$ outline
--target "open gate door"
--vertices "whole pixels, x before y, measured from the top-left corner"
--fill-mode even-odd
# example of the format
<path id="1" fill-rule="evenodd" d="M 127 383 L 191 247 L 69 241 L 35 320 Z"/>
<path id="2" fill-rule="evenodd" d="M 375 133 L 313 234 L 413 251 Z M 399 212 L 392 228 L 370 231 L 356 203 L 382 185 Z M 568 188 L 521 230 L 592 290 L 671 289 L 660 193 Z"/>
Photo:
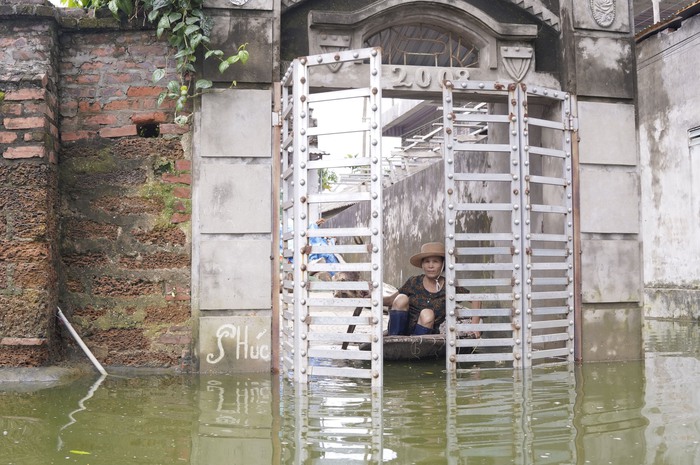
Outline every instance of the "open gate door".
<path id="1" fill-rule="evenodd" d="M 306 383 L 310 376 L 332 376 L 371 379 L 372 386 L 382 386 L 382 320 L 382 206 L 381 121 L 381 50 L 371 48 L 331 53 L 295 59 L 282 81 L 282 238 L 283 250 L 282 282 L 281 355 L 283 372 L 297 382 Z M 350 202 L 367 202 L 371 213 L 365 224 L 350 228 L 318 228 L 316 223 L 320 206 Z M 362 192 L 338 193 L 315 187 L 320 171 L 327 169 L 361 171 L 368 173 L 368 189 Z M 313 91 L 325 74 L 318 68 L 337 67 L 344 63 L 352 67 L 356 62 L 370 65 L 355 67 L 367 71 L 366 75 L 358 77 L 354 89 L 322 92 Z M 346 152 L 336 156 L 325 156 L 312 152 L 318 138 L 339 133 L 354 133 L 366 141 L 363 152 L 354 157 L 348 157 Z M 340 103 L 335 118 L 312 121 L 313 107 L 321 102 L 347 102 L 360 99 L 368 108 L 368 116 L 353 120 L 352 116 L 343 112 Z M 312 260 L 314 256 L 333 256 L 351 254 L 360 259 L 351 263 Z M 345 350 L 349 342 L 370 344 L 371 351 Z M 313 278 L 320 273 L 343 274 L 344 280 L 322 280 Z"/>
<path id="2" fill-rule="evenodd" d="M 528 89 L 524 84 L 485 83 L 461 81 L 456 83 L 447 82 L 443 90 L 444 125 L 446 268 L 447 286 L 447 370 L 453 372 L 477 362 L 509 363 L 516 367 L 528 367 L 537 362 L 574 361 L 574 227 L 572 203 L 572 134 L 576 120 L 572 112 L 574 98 L 570 94 L 555 90 L 539 88 Z M 487 111 L 474 113 L 459 103 L 487 100 Z M 470 332 L 481 332 L 481 338 L 467 338 Z"/>

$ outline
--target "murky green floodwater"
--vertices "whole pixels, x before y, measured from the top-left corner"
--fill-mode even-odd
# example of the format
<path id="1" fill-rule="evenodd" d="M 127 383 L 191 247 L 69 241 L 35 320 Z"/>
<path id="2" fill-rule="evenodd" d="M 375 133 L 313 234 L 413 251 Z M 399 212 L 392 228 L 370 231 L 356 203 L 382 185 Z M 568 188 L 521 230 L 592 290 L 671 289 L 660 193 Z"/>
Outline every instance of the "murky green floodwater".
<path id="1" fill-rule="evenodd" d="M 385 368 L 385 388 L 373 394 L 367 386 L 351 382 L 315 382 L 304 389 L 270 376 L 240 377 L 213 376 L 205 377 L 156 376 L 131 378 L 84 379 L 67 386 L 30 392 L 0 391 L 0 465 L 88 464 L 92 465 L 159 464 L 219 465 L 224 464 L 390 463 L 453 464 L 653 464 L 700 465 L 700 330 L 697 324 L 647 322 L 647 359 L 639 362 L 565 366 L 514 373 L 511 369 L 477 369 L 448 383 L 440 364 L 390 365 Z"/>

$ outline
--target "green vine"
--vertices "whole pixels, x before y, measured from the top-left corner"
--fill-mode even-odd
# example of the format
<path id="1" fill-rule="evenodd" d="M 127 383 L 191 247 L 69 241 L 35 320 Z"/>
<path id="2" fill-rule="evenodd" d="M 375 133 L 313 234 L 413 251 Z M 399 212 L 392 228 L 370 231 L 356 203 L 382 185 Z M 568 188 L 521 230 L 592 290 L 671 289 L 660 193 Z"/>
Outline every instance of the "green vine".
<path id="1" fill-rule="evenodd" d="M 158 97 L 159 106 L 167 99 L 175 100 L 175 123 L 182 125 L 186 124 L 192 116 L 183 113 L 188 99 L 200 95 L 212 86 L 212 81 L 204 79 L 194 80 L 198 50 L 204 50 L 204 60 L 213 57 L 219 61 L 218 72 L 223 73 L 232 65 L 239 62 L 245 64 L 250 57 L 245 44 L 241 45 L 233 55 L 225 56 L 224 52 L 210 47 L 210 34 L 213 22 L 202 11 L 203 0 L 60 0 L 64 6 L 97 9 L 107 7 L 118 18 L 123 14 L 129 20 L 133 20 L 143 14 L 149 22 L 156 25 L 156 32 L 158 39 L 166 32 L 169 44 L 176 49 L 174 57 L 176 64 L 175 68 L 178 79 L 169 81 L 166 89 Z M 164 67 L 154 70 L 152 78 L 154 83 L 161 81 L 166 75 Z M 237 82 L 233 81 L 230 86 L 235 86 Z"/>

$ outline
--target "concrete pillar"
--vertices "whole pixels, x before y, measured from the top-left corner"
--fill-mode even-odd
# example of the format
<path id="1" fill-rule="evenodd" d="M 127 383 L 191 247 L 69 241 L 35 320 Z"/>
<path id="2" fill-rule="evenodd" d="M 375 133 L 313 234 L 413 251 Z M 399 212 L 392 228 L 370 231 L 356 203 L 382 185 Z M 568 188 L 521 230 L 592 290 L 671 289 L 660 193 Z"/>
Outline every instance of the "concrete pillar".
<path id="1" fill-rule="evenodd" d="M 245 372 L 270 370 L 272 353 L 272 268 L 278 253 L 272 253 L 272 84 L 278 73 L 280 0 L 252 0 L 245 2 L 232 2 L 225 0 L 209 0 L 204 2 L 213 21 L 212 46 L 233 54 L 241 44 L 246 43 L 251 57 L 246 65 L 235 64 L 222 76 L 218 71 L 218 62 L 209 59 L 204 66 L 204 77 L 216 81 L 218 89 L 202 97 L 195 121 L 193 179 L 193 315 L 198 323 L 197 355 L 200 372 Z M 236 87 L 228 88 L 232 80 L 238 81 Z"/>
<path id="2" fill-rule="evenodd" d="M 564 21 L 564 59 L 569 87 L 578 97 L 579 142 L 578 191 L 579 195 L 580 267 L 581 336 L 580 356 L 585 361 L 636 359 L 642 357 L 642 314 L 639 162 L 636 145 L 635 120 L 635 61 L 631 11 L 631 2 L 624 0 L 609 2 L 582 2 L 570 0 L 562 3 L 562 17 L 571 17 L 571 22 Z"/>

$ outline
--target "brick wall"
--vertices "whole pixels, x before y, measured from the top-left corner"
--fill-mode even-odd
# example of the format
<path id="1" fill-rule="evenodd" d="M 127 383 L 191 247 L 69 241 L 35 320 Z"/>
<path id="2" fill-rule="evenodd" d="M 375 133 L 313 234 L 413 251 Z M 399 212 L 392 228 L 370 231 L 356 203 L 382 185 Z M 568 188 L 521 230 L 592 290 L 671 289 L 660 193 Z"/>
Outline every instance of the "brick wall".
<path id="1" fill-rule="evenodd" d="M 58 298 L 58 260 L 57 207 L 58 203 L 57 162 L 58 139 L 56 69 L 55 51 L 57 42 L 56 23 L 45 19 L 47 13 L 51 18 L 51 9 L 34 6 L 27 10 L 30 14 L 0 21 L 0 345 L 0 365 L 31 366 L 46 363 L 59 345 L 54 335 L 55 320 L 53 316 Z M 8 7 L 0 2 L 0 15 L 7 11 Z"/>
<path id="2" fill-rule="evenodd" d="M 0 137 L 3 159 L 0 176 L 11 176 L 10 163 L 44 167 L 37 179 L 54 176 L 37 189 L 45 194 L 36 196 L 46 205 L 61 205 L 46 214 L 47 225 L 42 251 L 25 250 L 29 238 L 17 236 L 12 207 L 28 215 L 40 211 L 36 204 L 26 204 L 33 196 L 18 194 L 31 187 L 21 183 L 37 175 L 26 168 L 17 175 L 0 202 L 3 219 L 0 228 L 3 246 L 0 250 L 0 299 L 0 314 L 14 313 L 15 320 L 0 316 L 0 336 L 6 343 L 45 344 L 43 356 L 24 361 L 25 366 L 49 363 L 55 359 L 49 349 L 56 302 L 62 309 L 95 356 L 106 366 L 180 367 L 187 359 L 191 343 L 190 299 L 190 262 L 191 166 L 188 143 L 190 130 L 173 124 L 173 107 L 169 102 L 158 108 L 157 98 L 173 71 L 158 85 L 151 84 L 153 69 L 173 64 L 166 42 L 155 39 L 155 32 L 135 25 L 120 25 L 111 18 L 93 18 L 81 10 L 56 12 L 48 6 L 52 13 L 31 17 L 32 26 L 56 27 L 53 61 L 46 67 L 54 71 L 56 93 L 47 92 L 51 84 L 33 86 L 34 94 L 24 89 L 6 93 Z M 43 285 L 54 293 L 42 300 L 42 311 L 31 311 L 6 298 L 17 293 L 19 266 L 7 258 L 38 257 L 43 270 L 53 265 L 53 274 L 46 272 Z M 18 48 L 37 49 L 26 40 L 30 30 L 10 32 L 11 24 L 26 18 L 26 9 L 12 17 L 3 17 L 0 9 L 0 37 L 6 51 L 0 53 L 0 61 L 15 69 L 22 66 Z M 43 329 L 20 333 L 18 319 L 36 322 Z M 0 356 L 0 365 L 18 365 L 17 355 Z M 73 346 L 67 331 L 58 331 L 63 346 Z M 2 53 L 16 54 L 16 60 L 10 61 Z"/>

